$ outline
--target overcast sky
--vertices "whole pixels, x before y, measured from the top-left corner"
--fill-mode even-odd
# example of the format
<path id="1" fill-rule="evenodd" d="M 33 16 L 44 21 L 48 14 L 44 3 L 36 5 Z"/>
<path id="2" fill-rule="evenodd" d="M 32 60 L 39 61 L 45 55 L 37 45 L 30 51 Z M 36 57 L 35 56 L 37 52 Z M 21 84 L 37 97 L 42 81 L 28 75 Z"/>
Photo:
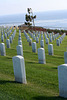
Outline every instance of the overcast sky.
<path id="1" fill-rule="evenodd" d="M 27 8 L 32 8 L 34 12 L 48 11 L 51 10 L 65 10 L 63 9 L 67 10 L 67 0 L 0 0 L 0 15 L 6 15 L 15 14 L 22 13 L 26 13 L 27 9 L 26 11 Z"/>

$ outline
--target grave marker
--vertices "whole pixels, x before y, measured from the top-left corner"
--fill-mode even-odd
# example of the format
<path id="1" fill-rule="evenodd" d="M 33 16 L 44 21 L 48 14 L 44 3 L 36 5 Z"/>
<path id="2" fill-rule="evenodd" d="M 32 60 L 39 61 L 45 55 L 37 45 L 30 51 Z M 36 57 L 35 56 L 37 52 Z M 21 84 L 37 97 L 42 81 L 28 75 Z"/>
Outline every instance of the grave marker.
<path id="1" fill-rule="evenodd" d="M 5 45 L 6 44 L 2 43 L 0 45 L 1 56 L 6 56 Z"/>
<path id="2" fill-rule="evenodd" d="M 36 52 L 35 53 L 37 52 L 36 42 L 32 42 L 32 52 Z"/>
<path id="3" fill-rule="evenodd" d="M 25 84 L 28 83 L 26 81 L 26 77 L 25 66 L 24 57 L 18 55 L 16 56 L 15 56 L 12 58 L 13 62 L 13 67 L 14 71 L 15 81 L 18 82 Z"/>
<path id="4" fill-rule="evenodd" d="M 44 40 L 41 40 L 40 43 L 40 45 L 43 49 L 44 47 Z"/>
<path id="5" fill-rule="evenodd" d="M 53 55 L 54 54 L 53 51 L 53 44 L 48 44 L 48 53 L 49 55 Z"/>
<path id="6" fill-rule="evenodd" d="M 59 96 L 66 98 L 67 98 L 67 64 L 63 64 L 59 66 L 58 67 L 58 75 L 59 87 Z"/>
<path id="7" fill-rule="evenodd" d="M 19 55 L 23 56 L 23 50 L 22 45 L 18 45 L 17 48 L 17 55 Z"/>
<path id="8" fill-rule="evenodd" d="M 32 39 L 29 39 L 29 46 L 32 46 Z"/>
<path id="9" fill-rule="evenodd" d="M 38 59 L 40 64 L 46 64 L 45 56 L 45 52 L 44 48 L 38 48 Z"/>
<path id="10" fill-rule="evenodd" d="M 8 39 L 6 40 L 7 48 L 10 48 L 10 40 Z"/>

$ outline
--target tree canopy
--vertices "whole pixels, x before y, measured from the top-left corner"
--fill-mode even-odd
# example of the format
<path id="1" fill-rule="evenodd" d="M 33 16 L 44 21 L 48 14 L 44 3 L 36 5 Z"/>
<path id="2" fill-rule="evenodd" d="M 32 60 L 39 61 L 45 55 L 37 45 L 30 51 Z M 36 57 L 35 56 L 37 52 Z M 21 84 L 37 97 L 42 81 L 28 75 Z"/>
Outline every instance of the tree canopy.
<path id="1" fill-rule="evenodd" d="M 34 25 L 35 27 L 34 20 L 36 17 L 36 15 L 33 16 L 33 12 L 31 8 L 27 8 L 28 15 L 27 13 L 25 16 L 25 21 L 26 19 L 25 25 L 31 26 L 33 23 L 33 27 Z"/>

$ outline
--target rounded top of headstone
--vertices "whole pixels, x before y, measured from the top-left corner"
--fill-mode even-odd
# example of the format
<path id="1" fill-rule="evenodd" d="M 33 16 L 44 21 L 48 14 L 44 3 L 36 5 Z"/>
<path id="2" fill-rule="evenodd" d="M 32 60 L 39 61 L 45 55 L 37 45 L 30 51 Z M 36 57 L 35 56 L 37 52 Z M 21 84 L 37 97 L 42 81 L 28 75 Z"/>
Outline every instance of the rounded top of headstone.
<path id="1" fill-rule="evenodd" d="M 0 43 L 0 44 L 5 45 L 4 43 Z"/>
<path id="2" fill-rule="evenodd" d="M 66 53 L 67 53 L 67 51 L 63 52 Z"/>
<path id="3" fill-rule="evenodd" d="M 38 50 L 44 50 L 44 48 L 38 48 Z"/>
<path id="4" fill-rule="evenodd" d="M 31 42 L 34 44 L 36 44 L 36 42 Z"/>
<path id="5" fill-rule="evenodd" d="M 47 44 L 52 46 L 54 44 Z"/>
<path id="6" fill-rule="evenodd" d="M 57 67 L 59 68 L 66 68 L 67 70 L 67 64 L 63 64 L 59 66 Z"/>
<path id="7" fill-rule="evenodd" d="M 22 45 L 18 45 L 17 47 L 22 47 Z"/>
<path id="8" fill-rule="evenodd" d="M 43 41 L 45 40 L 40 40 Z"/>
<path id="9" fill-rule="evenodd" d="M 20 55 L 16 55 L 18 56 L 14 56 L 13 59 L 16 59 L 14 58 L 18 59 L 22 59 L 24 57 Z"/>

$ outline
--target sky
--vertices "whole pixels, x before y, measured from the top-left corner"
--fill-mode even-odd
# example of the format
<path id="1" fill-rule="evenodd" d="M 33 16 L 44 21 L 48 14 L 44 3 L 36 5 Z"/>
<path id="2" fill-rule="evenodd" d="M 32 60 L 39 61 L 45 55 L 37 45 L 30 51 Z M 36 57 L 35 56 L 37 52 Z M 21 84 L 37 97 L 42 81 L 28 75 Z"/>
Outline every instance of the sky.
<path id="1" fill-rule="evenodd" d="M 27 12 L 27 8 L 32 8 L 33 12 L 41 12 L 46 11 L 59 10 L 67 10 L 67 0 L 0 0 L 0 16 L 3 15 L 9 15 L 13 14 L 26 13 Z"/>

